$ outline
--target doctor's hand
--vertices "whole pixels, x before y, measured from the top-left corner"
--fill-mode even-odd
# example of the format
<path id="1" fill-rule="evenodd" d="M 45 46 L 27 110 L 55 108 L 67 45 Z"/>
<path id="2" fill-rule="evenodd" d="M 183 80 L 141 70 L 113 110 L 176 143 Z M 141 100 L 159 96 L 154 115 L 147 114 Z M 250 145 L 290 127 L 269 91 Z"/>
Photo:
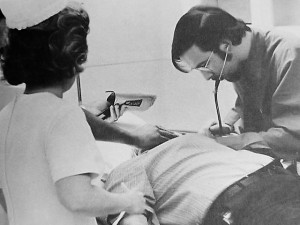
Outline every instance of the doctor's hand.
<path id="1" fill-rule="evenodd" d="M 220 136 L 221 133 L 220 132 L 221 130 L 219 126 L 219 123 L 214 121 L 214 122 L 211 123 L 208 129 L 210 133 L 214 136 Z M 232 125 L 222 122 L 222 135 L 229 135 L 230 133 L 234 133 L 234 129 L 233 125 Z"/>
<path id="2" fill-rule="evenodd" d="M 136 136 L 134 145 L 140 149 L 141 149 L 141 152 L 148 150 L 157 146 L 167 141 L 176 137 L 178 137 L 178 135 L 161 127 L 147 124 L 147 125 L 142 126 L 133 131 L 135 138 Z"/>

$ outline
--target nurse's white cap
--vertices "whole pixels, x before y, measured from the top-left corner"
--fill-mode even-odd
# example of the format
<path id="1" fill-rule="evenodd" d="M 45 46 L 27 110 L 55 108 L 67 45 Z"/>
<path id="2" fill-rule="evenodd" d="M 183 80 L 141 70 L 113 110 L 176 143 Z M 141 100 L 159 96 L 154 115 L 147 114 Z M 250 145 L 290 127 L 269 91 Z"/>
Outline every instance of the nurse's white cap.
<path id="1" fill-rule="evenodd" d="M 6 18 L 6 24 L 9 28 L 21 30 L 38 24 L 56 14 L 66 7 L 70 0 L 0 0 L 0 8 L 2 12 Z"/>

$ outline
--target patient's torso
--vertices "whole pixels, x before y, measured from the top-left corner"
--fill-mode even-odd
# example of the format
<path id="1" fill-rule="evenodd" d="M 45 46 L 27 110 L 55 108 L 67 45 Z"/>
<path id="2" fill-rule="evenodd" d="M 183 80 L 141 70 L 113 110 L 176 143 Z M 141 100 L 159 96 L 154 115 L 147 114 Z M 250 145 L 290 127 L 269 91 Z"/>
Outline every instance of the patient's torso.
<path id="1" fill-rule="evenodd" d="M 206 211 L 214 199 L 228 186 L 248 174 L 258 169 L 272 161 L 270 157 L 253 153 L 248 151 L 236 151 L 220 145 L 213 140 L 201 135 L 187 135 L 168 142 L 152 150 L 128 163 L 124 164 L 112 173 L 107 185 L 114 191 L 119 188 L 115 184 L 122 180 L 131 186 L 139 186 L 141 190 L 149 197 L 148 201 L 154 210 L 160 224 L 200 224 Z"/>

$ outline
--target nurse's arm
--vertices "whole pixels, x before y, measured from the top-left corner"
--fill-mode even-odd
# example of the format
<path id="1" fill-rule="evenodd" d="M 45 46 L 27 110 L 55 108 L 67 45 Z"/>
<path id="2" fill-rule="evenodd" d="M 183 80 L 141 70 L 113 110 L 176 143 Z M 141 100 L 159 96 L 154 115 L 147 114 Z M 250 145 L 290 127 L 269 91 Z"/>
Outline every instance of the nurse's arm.
<path id="1" fill-rule="evenodd" d="M 147 150 L 152 148 L 160 144 L 177 136 L 164 130 L 156 126 L 150 125 L 145 125 L 136 129 L 136 130 L 130 132 L 121 128 L 120 128 L 112 123 L 109 123 L 96 116 L 83 108 L 87 121 L 91 128 L 93 134 L 96 140 L 103 141 L 115 142 L 120 143 L 131 145 L 139 148 L 143 150 Z"/>

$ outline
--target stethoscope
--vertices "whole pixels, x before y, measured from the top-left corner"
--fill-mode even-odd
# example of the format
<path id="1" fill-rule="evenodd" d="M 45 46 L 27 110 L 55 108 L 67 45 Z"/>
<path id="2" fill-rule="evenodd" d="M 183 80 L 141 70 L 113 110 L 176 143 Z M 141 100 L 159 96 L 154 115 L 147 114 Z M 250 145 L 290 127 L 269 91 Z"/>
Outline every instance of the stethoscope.
<path id="1" fill-rule="evenodd" d="M 77 93 L 78 103 L 80 107 L 82 105 L 82 101 L 81 86 L 80 77 L 79 72 L 76 77 L 77 89 Z"/>
<path id="2" fill-rule="evenodd" d="M 224 60 L 223 65 L 218 78 L 215 82 L 214 96 L 215 104 L 217 115 L 218 122 L 219 126 L 219 135 L 222 136 L 223 134 L 223 130 L 221 117 L 219 108 L 218 99 L 218 95 L 217 97 L 219 85 L 220 84 L 223 73 L 224 68 L 227 60 L 228 54 L 229 45 L 228 44 L 226 51 L 225 57 Z"/>

